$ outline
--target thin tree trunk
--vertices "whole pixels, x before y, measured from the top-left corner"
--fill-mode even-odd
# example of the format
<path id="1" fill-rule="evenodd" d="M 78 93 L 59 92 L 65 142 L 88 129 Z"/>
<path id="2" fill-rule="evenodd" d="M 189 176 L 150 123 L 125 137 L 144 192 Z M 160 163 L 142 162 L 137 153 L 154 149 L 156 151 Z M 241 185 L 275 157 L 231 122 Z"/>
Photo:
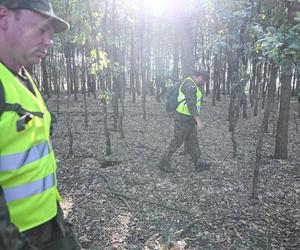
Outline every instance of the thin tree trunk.
<path id="1" fill-rule="evenodd" d="M 255 91 L 254 94 L 254 116 L 257 116 L 258 111 L 259 99 L 259 86 L 261 83 L 261 64 L 259 64 L 258 66 L 257 64 L 257 69 L 256 73 L 257 75 L 256 82 L 254 90 Z"/>
<path id="2" fill-rule="evenodd" d="M 233 113 L 233 127 L 231 132 L 231 136 L 233 147 L 233 157 L 235 158 L 237 156 L 238 152 L 237 153 L 238 148 L 238 144 L 236 140 L 235 133 L 236 135 L 236 129 L 239 116 L 240 109 L 238 104 L 236 104 L 235 106 L 234 104 Z"/>
<path id="3" fill-rule="evenodd" d="M 67 116 L 66 118 L 67 126 L 69 141 L 69 151 L 67 157 L 68 158 L 72 156 L 73 156 L 74 152 L 73 151 L 73 142 L 74 140 L 70 123 L 71 118 L 70 113 L 70 107 L 71 89 L 71 84 L 72 86 L 71 79 L 71 60 L 70 55 L 71 57 L 70 45 L 68 42 L 65 46 L 64 51 L 66 59 L 67 70 L 66 68 L 67 75 Z"/>
<path id="4" fill-rule="evenodd" d="M 41 61 L 42 75 L 42 79 L 44 90 L 44 94 L 46 94 L 48 98 L 52 98 L 51 97 L 49 89 L 49 81 L 47 71 L 46 62 L 44 57 Z"/>
<path id="5" fill-rule="evenodd" d="M 126 83 L 125 76 L 125 72 L 123 72 L 122 75 L 121 80 L 122 82 L 120 91 L 121 91 L 120 95 L 120 100 L 121 110 L 119 120 L 119 130 L 121 139 L 124 139 L 125 137 L 123 126 L 123 122 L 125 115 L 125 107 L 124 103 L 125 95 L 125 89 Z"/>
<path id="6" fill-rule="evenodd" d="M 136 75 L 135 74 L 135 66 L 136 68 L 135 61 L 134 37 L 133 32 L 132 30 L 131 35 L 131 46 L 130 63 L 130 90 L 132 94 L 132 103 L 135 103 L 136 101 L 136 96 L 135 79 Z"/>
<path id="7" fill-rule="evenodd" d="M 86 82 L 85 65 L 85 58 L 84 47 L 82 47 L 82 56 L 81 54 L 82 60 L 82 69 L 81 82 L 84 101 L 84 105 L 85 119 L 85 128 L 88 128 L 88 118 L 87 105 L 86 88 Z"/>
<path id="8" fill-rule="evenodd" d="M 267 101 L 264 115 L 263 120 L 258 136 L 258 141 L 256 149 L 256 157 L 255 161 L 253 178 L 252 191 L 251 198 L 253 199 L 257 199 L 258 194 L 258 190 L 259 172 L 261 162 L 262 154 L 261 155 L 263 144 L 263 138 L 265 130 L 266 125 L 267 127 L 268 119 L 270 114 L 271 108 L 274 98 L 276 87 L 276 80 L 271 80 L 268 86 Z M 278 68 L 274 64 L 272 70 L 273 74 L 277 73 Z"/>
<path id="9" fill-rule="evenodd" d="M 298 119 L 300 119 L 300 75 L 298 72 L 297 77 L 297 88 L 296 86 L 297 91 L 298 105 Z"/>
<path id="10" fill-rule="evenodd" d="M 107 104 L 105 99 L 103 99 L 102 101 L 101 99 L 102 106 L 101 104 L 103 113 L 104 118 L 103 118 L 105 138 L 106 138 L 106 155 L 111 155 L 111 144 L 109 131 L 108 126 L 107 108 Z"/>
<path id="11" fill-rule="evenodd" d="M 262 106 L 261 104 L 262 109 L 264 109 L 266 96 L 266 91 L 267 93 L 266 87 L 268 83 L 270 68 L 268 66 L 268 62 L 266 59 L 264 66 L 263 85 L 262 83 Z"/>
<path id="12" fill-rule="evenodd" d="M 271 91 L 271 93 L 274 95 L 270 97 L 272 102 L 270 103 L 272 104 L 270 108 L 271 109 L 274 104 L 274 101 L 276 89 L 276 83 L 278 71 L 278 66 L 273 63 L 271 63 L 269 69 L 270 67 L 270 78 L 268 84 L 268 92 Z M 266 121 L 264 129 L 264 133 L 267 133 L 268 129 L 269 117 L 270 113 L 271 112 L 267 113 L 268 117 L 267 121 Z M 271 90 L 269 86 L 270 85 L 272 86 Z M 268 95 L 268 93 L 266 94 Z"/>
<path id="13" fill-rule="evenodd" d="M 77 101 L 78 99 L 78 88 L 77 73 L 75 59 L 76 54 L 75 51 L 75 44 L 73 44 L 72 47 L 72 74 L 73 78 L 72 76 L 73 84 L 72 84 L 74 87 L 74 100 Z"/>
<path id="14" fill-rule="evenodd" d="M 256 82 L 256 74 L 257 62 L 257 58 L 256 56 L 253 60 L 252 67 L 252 76 L 250 82 L 250 104 L 252 109 L 254 107 L 255 91 L 255 87 L 257 83 Z"/>
<path id="15" fill-rule="evenodd" d="M 214 54 L 214 63 L 213 80 L 213 91 L 212 106 L 216 106 L 216 101 L 218 80 L 217 73 L 218 75 L 218 69 L 217 54 Z"/>
<path id="16" fill-rule="evenodd" d="M 173 71 L 172 75 L 173 81 L 177 82 L 178 80 L 179 82 L 179 49 L 178 40 L 176 36 L 175 38 L 173 51 Z"/>
<path id="17" fill-rule="evenodd" d="M 147 87 L 146 78 L 146 73 L 144 60 L 145 56 L 144 51 L 144 39 L 145 21 L 144 9 L 145 7 L 143 3 L 142 10 L 141 21 L 140 40 L 140 62 L 142 86 L 142 103 L 143 119 L 146 119 L 146 91 Z"/>

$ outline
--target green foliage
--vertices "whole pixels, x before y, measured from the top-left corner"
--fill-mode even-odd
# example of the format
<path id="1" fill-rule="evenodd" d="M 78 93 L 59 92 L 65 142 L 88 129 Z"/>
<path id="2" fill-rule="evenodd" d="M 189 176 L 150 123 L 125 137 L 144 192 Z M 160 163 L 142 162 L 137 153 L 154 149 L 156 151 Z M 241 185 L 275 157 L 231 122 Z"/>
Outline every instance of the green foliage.
<path id="1" fill-rule="evenodd" d="M 101 91 L 98 96 L 98 99 L 102 102 L 100 103 L 105 103 L 105 104 L 109 103 L 109 102 L 112 98 L 112 92 L 108 91 Z"/>
<path id="2" fill-rule="evenodd" d="M 256 44 L 256 51 L 272 59 L 276 62 L 280 64 L 287 60 L 294 62 L 298 61 L 300 58 L 299 54 L 300 52 L 300 40 L 299 33 L 294 31 L 295 29 L 284 26 L 278 29 L 271 27 L 267 28 L 263 38 L 259 39 Z"/>
<path id="3" fill-rule="evenodd" d="M 230 0 L 224 1 L 215 1 L 215 13 L 218 20 L 215 20 L 219 27 L 215 35 L 214 40 L 210 46 L 210 50 L 212 50 L 214 54 L 226 53 L 229 51 L 236 51 L 242 49 L 247 49 L 247 43 L 241 41 L 240 31 L 243 27 L 249 25 L 249 22 L 252 11 L 252 6 L 248 1 L 234 0 Z M 245 35 L 248 35 L 246 31 Z"/>
<path id="4" fill-rule="evenodd" d="M 89 58 L 90 66 L 88 70 L 89 70 L 89 74 L 95 75 L 96 74 L 102 71 L 106 68 L 107 68 L 109 63 L 109 59 L 107 57 L 107 53 L 103 51 L 95 49 L 92 49 L 90 52 Z"/>

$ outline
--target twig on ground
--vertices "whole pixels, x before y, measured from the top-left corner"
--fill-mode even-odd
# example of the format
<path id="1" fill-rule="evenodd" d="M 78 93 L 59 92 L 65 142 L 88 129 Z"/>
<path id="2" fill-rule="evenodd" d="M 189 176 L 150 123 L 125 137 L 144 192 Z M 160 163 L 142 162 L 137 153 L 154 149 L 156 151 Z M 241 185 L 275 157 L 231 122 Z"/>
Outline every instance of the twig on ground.
<path id="1" fill-rule="evenodd" d="M 165 208 L 165 209 L 169 210 L 176 211 L 187 214 L 190 214 L 190 212 L 174 207 L 170 207 L 161 203 L 159 203 L 142 199 L 124 194 L 114 191 L 101 191 L 107 194 L 112 194 L 116 196 L 122 197 L 129 200 L 135 200 L 137 201 L 146 203 L 154 205 Z"/>
<path id="2" fill-rule="evenodd" d="M 180 236 L 184 234 L 190 230 L 192 226 L 199 222 L 199 220 L 197 219 L 193 221 L 188 224 L 182 229 L 175 232 L 176 237 L 177 236 Z"/>
<path id="3" fill-rule="evenodd" d="M 244 240 L 236 228 L 236 227 L 233 226 L 232 228 L 235 233 L 240 240 L 250 248 L 254 250 L 256 249 L 254 248 Z"/>

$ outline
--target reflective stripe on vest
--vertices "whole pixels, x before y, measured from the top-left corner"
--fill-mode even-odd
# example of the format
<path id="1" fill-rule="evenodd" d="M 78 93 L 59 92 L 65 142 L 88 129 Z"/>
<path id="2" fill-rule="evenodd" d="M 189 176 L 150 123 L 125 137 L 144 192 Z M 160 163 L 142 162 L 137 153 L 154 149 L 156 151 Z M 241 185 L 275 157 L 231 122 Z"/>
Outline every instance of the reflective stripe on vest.
<path id="1" fill-rule="evenodd" d="M 41 193 L 55 185 L 55 176 L 54 174 L 50 174 L 42 179 L 29 183 L 28 183 L 11 188 L 3 189 L 5 200 L 6 202 L 10 202 L 22 199 Z"/>
<path id="2" fill-rule="evenodd" d="M 0 172 L 7 171 L 15 170 L 20 168 L 25 165 L 40 159 L 45 156 L 49 154 L 50 152 L 49 146 L 47 141 L 44 141 L 44 142 L 32 147 L 28 150 L 24 152 L 13 154 L 0 156 Z"/>
<path id="3" fill-rule="evenodd" d="M 25 87 L 16 76 L 0 63 L 0 78 L 4 91 L 6 103 L 18 103 L 27 110 L 31 112 L 39 112 L 43 113 L 43 118 L 36 116 L 26 123 L 23 130 L 19 132 L 16 129 L 16 123 L 20 118 L 17 112 L 11 111 L 6 111 L 2 113 L 0 123 L 0 185 L 3 189 L 3 193 L 10 215 L 10 221 L 22 232 L 38 226 L 52 219 L 57 213 L 57 202 L 60 198 L 57 190 L 56 169 L 56 162 L 50 139 L 50 127 L 51 117 L 42 97 L 30 75 L 26 71 L 25 74 L 31 83 L 34 91 L 34 94 Z"/>
<path id="4" fill-rule="evenodd" d="M 187 102 L 181 100 L 185 100 L 185 95 L 181 89 L 182 89 L 183 84 L 187 81 L 191 81 L 196 87 L 196 92 L 197 102 L 196 104 L 198 112 L 200 112 L 201 102 L 202 94 L 199 88 L 195 82 L 191 77 L 189 77 L 184 80 L 179 89 L 178 99 L 177 99 L 180 104 L 178 106 L 176 110 L 181 114 L 187 115 L 191 116 L 191 114 L 188 108 Z"/>

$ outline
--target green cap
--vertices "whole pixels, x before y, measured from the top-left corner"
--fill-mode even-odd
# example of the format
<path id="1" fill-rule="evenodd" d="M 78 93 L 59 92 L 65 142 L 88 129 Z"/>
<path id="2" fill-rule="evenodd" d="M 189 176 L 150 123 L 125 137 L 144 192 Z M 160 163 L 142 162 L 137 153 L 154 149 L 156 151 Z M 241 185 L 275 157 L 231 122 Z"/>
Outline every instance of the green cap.
<path id="1" fill-rule="evenodd" d="M 63 32 L 69 29 L 70 25 L 65 21 L 54 14 L 52 6 L 49 0 L 0 0 L 0 5 L 2 5 L 10 9 L 25 9 L 34 11 L 43 15 L 51 18 L 53 21 L 52 23 L 54 28 L 55 33 L 58 33 Z"/>

